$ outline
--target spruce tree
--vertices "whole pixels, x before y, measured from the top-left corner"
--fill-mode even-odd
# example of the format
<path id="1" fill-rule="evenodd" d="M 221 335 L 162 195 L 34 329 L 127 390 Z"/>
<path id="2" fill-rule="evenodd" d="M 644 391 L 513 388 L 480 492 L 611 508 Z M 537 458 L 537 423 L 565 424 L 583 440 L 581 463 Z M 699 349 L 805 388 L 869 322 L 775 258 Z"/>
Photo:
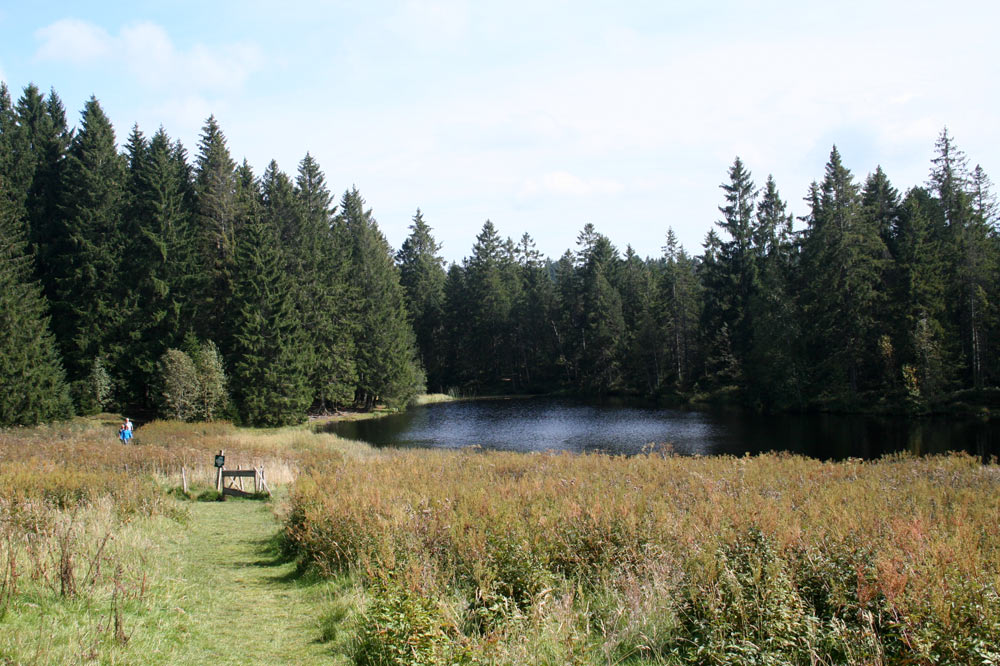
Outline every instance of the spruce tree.
<path id="1" fill-rule="evenodd" d="M 303 354 L 305 338 L 292 293 L 293 285 L 287 270 L 287 261 L 280 244 L 280 229 L 270 223 L 260 206 L 261 195 L 245 165 L 241 168 L 239 205 L 242 210 L 239 232 L 236 236 L 233 289 L 231 300 L 231 361 L 234 398 L 241 421 L 253 426 L 278 426 L 298 423 L 304 420 L 311 400 Z"/>
<path id="2" fill-rule="evenodd" d="M 621 360 L 625 331 L 621 297 L 612 283 L 619 259 L 617 251 L 606 236 L 597 233 L 592 224 L 587 224 L 578 237 L 578 264 L 580 295 L 583 314 L 583 325 L 580 355 L 580 386 L 588 393 L 604 394 L 619 386 L 621 379 Z"/>
<path id="3" fill-rule="evenodd" d="M 300 311 L 309 346 L 313 351 L 308 373 L 315 406 L 322 412 L 332 405 L 349 403 L 353 398 L 357 380 L 354 353 L 355 296 L 349 280 L 350 262 L 350 248 L 345 235 L 332 227 L 335 208 L 323 174 L 317 162 L 307 153 L 299 165 L 295 188 L 300 217 L 300 240 L 294 247 L 300 284 Z"/>
<path id="4" fill-rule="evenodd" d="M 225 354 L 230 342 L 224 334 L 230 298 L 234 289 L 235 252 L 241 213 L 237 197 L 237 184 L 235 168 L 223 133 L 214 116 L 210 116 L 202 130 L 198 154 L 195 161 L 195 232 L 197 236 L 199 267 L 200 301 L 194 317 L 201 337 L 217 340 Z"/>
<path id="5" fill-rule="evenodd" d="M 122 272 L 126 242 L 122 221 L 125 199 L 125 165 L 115 146 L 115 136 L 111 123 L 95 98 L 90 98 L 83 110 L 80 129 L 73 138 L 64 172 L 62 209 L 57 225 L 50 269 L 54 277 L 53 326 L 70 379 L 77 382 L 84 380 L 97 358 L 105 358 L 117 387 L 120 377 L 114 375 L 128 351 L 128 339 L 121 337 L 129 314 L 122 298 L 128 288 Z"/>
<path id="6" fill-rule="evenodd" d="M 505 379 L 510 380 L 510 369 L 508 351 L 510 315 L 513 304 L 509 287 L 505 282 L 505 245 L 492 222 L 487 219 L 477 237 L 471 255 L 464 262 L 465 286 L 468 291 L 468 319 L 465 324 L 468 330 L 467 356 L 463 360 L 469 368 L 472 381 L 481 388 L 500 391 Z"/>
<path id="7" fill-rule="evenodd" d="M 359 300 L 359 320 L 356 330 L 355 345 L 358 380 L 356 401 L 370 410 L 378 399 L 391 405 L 405 405 L 424 388 L 425 378 L 417 360 L 413 333 L 407 318 L 398 271 L 393 260 L 394 254 L 356 188 L 344 193 L 336 223 L 351 241 L 351 279 Z"/>
<path id="8" fill-rule="evenodd" d="M 439 391 L 443 385 L 443 313 L 445 273 L 443 265 L 445 261 L 438 254 L 441 248 L 431 234 L 431 227 L 424 221 L 421 211 L 417 209 L 410 227 L 410 234 L 404 241 L 396 257 L 400 273 L 400 282 L 404 290 L 408 317 L 414 331 L 421 362 L 427 374 L 428 385 Z"/>
<path id="9" fill-rule="evenodd" d="M 197 286 L 190 174 L 183 147 L 172 142 L 161 127 L 148 143 L 137 130 L 133 131 L 126 148 L 129 165 L 129 188 L 126 220 L 127 236 L 127 256 L 123 272 L 132 288 L 131 295 L 135 302 L 132 316 L 127 324 L 132 342 L 125 369 L 132 400 L 151 405 L 156 396 L 149 389 L 155 378 L 158 360 L 167 348 L 177 346 L 192 329 L 193 294 Z"/>
<path id="10" fill-rule="evenodd" d="M 0 426 L 31 425 L 72 416 L 72 405 L 62 366 L 59 359 L 54 338 L 50 330 L 46 303 L 39 286 L 34 280 L 31 258 L 27 252 L 22 223 L 14 216 L 14 205 L 4 196 L 5 181 L 0 173 L 0 386 Z"/>
<path id="11" fill-rule="evenodd" d="M 811 363 L 814 370 L 814 391 L 829 397 L 856 397 L 861 390 L 872 388 L 873 382 L 878 380 L 878 338 L 887 331 L 881 317 L 884 296 L 880 290 L 884 277 L 886 250 L 876 227 L 863 213 L 859 188 L 849 170 L 843 166 L 838 150 L 834 146 L 827 165 L 825 177 L 814 197 L 803 259 L 806 280 L 805 313 L 811 329 L 807 333 L 811 346 Z"/>
<path id="12" fill-rule="evenodd" d="M 937 156 L 933 159 L 929 183 L 938 198 L 943 218 L 945 247 L 949 253 L 950 277 L 949 302 L 951 306 L 951 320 L 959 331 L 964 360 L 964 379 L 968 385 L 978 389 L 983 387 L 991 361 L 988 342 L 990 313 L 997 306 L 990 300 L 995 282 L 995 245 L 991 238 L 991 228 L 988 222 L 975 215 L 971 181 L 966 158 L 945 128 L 936 143 Z"/>
<path id="13" fill-rule="evenodd" d="M 657 371 L 656 388 L 667 392 L 682 393 L 689 391 L 698 378 L 701 352 L 699 329 L 702 313 L 703 288 L 698 276 L 697 263 L 679 243 L 672 229 L 668 229 L 664 251 L 664 268 L 661 274 L 658 289 L 656 328 L 660 332 L 658 344 L 655 338 L 650 341 L 655 355 L 659 360 L 656 366 Z"/>
<path id="14" fill-rule="evenodd" d="M 516 344 L 514 350 L 517 385 L 524 390 L 535 391 L 550 389 L 556 379 L 556 360 L 558 356 L 558 347 L 553 323 L 557 316 L 557 306 L 554 282 L 550 276 L 549 266 L 535 247 L 535 243 L 529 234 L 524 233 L 517 247 L 516 256 L 521 286 L 511 312 L 513 334 Z"/>
<path id="15" fill-rule="evenodd" d="M 796 307 L 794 283 L 797 254 L 791 217 L 773 179 L 770 175 L 757 203 L 754 249 L 758 286 L 754 291 L 749 302 L 751 339 L 748 356 L 745 361 L 747 399 L 752 406 L 767 411 L 797 406 L 801 403 L 803 386 L 802 356 L 799 314 Z"/>

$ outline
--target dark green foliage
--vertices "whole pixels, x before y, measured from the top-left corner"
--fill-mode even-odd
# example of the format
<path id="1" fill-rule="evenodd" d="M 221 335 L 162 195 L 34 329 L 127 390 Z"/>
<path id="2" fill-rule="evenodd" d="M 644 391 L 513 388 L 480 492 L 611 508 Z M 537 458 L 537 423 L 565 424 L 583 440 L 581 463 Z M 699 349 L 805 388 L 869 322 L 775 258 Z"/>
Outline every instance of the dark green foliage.
<path id="1" fill-rule="evenodd" d="M 234 290 L 236 254 L 236 246 L 240 224 L 245 212 L 238 199 L 238 186 L 235 164 L 230 156 L 225 137 L 215 118 L 211 115 L 203 128 L 196 160 L 194 188 L 195 194 L 195 232 L 198 267 L 197 281 L 200 298 L 195 313 L 196 329 L 202 337 L 217 339 L 225 352 L 230 346 L 225 327 L 230 299 Z"/>
<path id="2" fill-rule="evenodd" d="M 408 317 L 414 332 L 421 361 L 427 375 L 428 385 L 440 391 L 443 384 L 442 367 L 445 362 L 443 343 L 443 313 L 445 276 L 444 261 L 438 254 L 441 247 L 434 239 L 429 226 L 418 209 L 413 218 L 410 235 L 404 242 L 396 257 L 400 273 L 400 283 L 404 290 Z"/>
<path id="3" fill-rule="evenodd" d="M 417 360 L 413 332 L 407 320 L 402 287 L 399 282 L 399 272 L 393 261 L 394 254 L 358 191 L 353 189 L 344 193 L 335 226 L 351 241 L 351 282 L 358 296 L 359 317 L 355 340 L 357 375 L 356 401 L 370 409 L 378 399 L 393 405 L 405 405 L 424 388 L 424 376 Z"/>
<path id="4" fill-rule="evenodd" d="M 406 403 L 428 380 L 433 390 L 471 394 L 570 390 L 589 395 L 640 394 L 671 400 L 735 400 L 760 411 L 815 407 L 929 410 L 945 404 L 955 390 L 981 391 L 1000 381 L 1000 214 L 990 178 L 979 165 L 973 169 L 946 129 L 937 139 L 928 183 L 900 194 L 880 167 L 858 184 L 834 147 L 823 178 L 808 191 L 805 228 L 797 229 L 772 177 L 759 189 L 739 157 L 728 169 L 717 225 L 707 236 L 700 256 L 691 256 L 669 231 L 662 258 L 644 259 L 630 246 L 623 255 L 591 224 L 584 226 L 576 248 L 555 261 L 541 257 L 527 233 L 515 244 L 487 220 L 466 259 L 445 269 L 439 247 L 418 208 L 400 252 L 393 252 L 356 190 L 346 192 L 338 211 L 317 162 L 307 153 L 293 181 L 272 162 L 258 181 L 246 162 L 237 169 L 216 118 L 206 120 L 193 167 L 181 146 L 160 129 L 149 139 L 135 127 L 119 154 L 113 128 L 95 98 L 86 103 L 79 127 L 70 131 L 60 97 L 29 84 L 16 102 L 0 83 L 0 206 L 11 230 L 4 279 L 33 303 L 7 325 L 43 331 L 46 313 L 79 410 L 93 412 L 113 403 L 153 407 L 159 400 L 157 364 L 168 348 L 184 349 L 196 366 L 200 340 L 214 339 L 213 372 L 233 374 L 235 404 L 249 423 L 286 423 L 345 404 Z M 213 415 L 202 395 L 201 419 Z"/>
<path id="5" fill-rule="evenodd" d="M 75 381 L 85 379 L 97 357 L 104 357 L 113 380 L 120 381 L 121 377 L 116 374 L 128 353 L 129 340 L 124 335 L 132 304 L 126 299 L 128 286 L 122 271 L 125 260 L 126 237 L 123 219 L 126 174 L 124 161 L 116 151 L 114 129 L 95 98 L 91 98 L 84 107 L 80 129 L 73 138 L 64 172 L 61 213 L 51 252 L 51 270 L 54 286 L 53 325 L 70 378 Z"/>
<path id="6" fill-rule="evenodd" d="M 355 296 L 349 280 L 350 262 L 350 248 L 345 235 L 333 227 L 332 197 L 326 185 L 324 176 L 315 160 L 308 153 L 300 163 L 295 185 L 300 230 L 298 238 L 289 240 L 288 245 L 290 268 L 297 277 L 298 308 L 302 319 L 312 357 L 308 364 L 309 383 L 315 405 L 322 411 L 333 405 L 349 403 L 353 399 L 356 380 L 354 344 Z"/>
<path id="7" fill-rule="evenodd" d="M 809 232 L 803 248 L 803 267 L 810 280 L 803 297 L 811 355 L 820 360 L 814 367 L 813 390 L 817 396 L 843 394 L 855 397 L 859 391 L 877 386 L 878 351 L 875 343 L 886 330 L 881 318 L 885 296 L 880 290 L 884 277 L 886 249 L 873 220 L 863 214 L 859 189 L 834 146 L 827 165 L 825 177 L 814 197 L 809 220 Z"/>
<path id="8" fill-rule="evenodd" d="M 579 276 L 580 302 L 583 310 L 581 347 L 579 351 L 580 387 L 589 393 L 604 394 L 619 386 L 621 379 L 621 360 L 625 329 L 625 321 L 623 317 L 621 296 L 611 283 L 619 260 L 617 251 L 606 237 L 596 231 L 589 223 L 578 237 L 577 270 Z"/>
<path id="9" fill-rule="evenodd" d="M 173 143 L 162 128 L 147 143 L 136 127 L 131 136 L 127 148 L 129 175 L 128 203 L 126 207 L 127 251 L 122 272 L 129 286 L 130 309 L 133 313 L 126 325 L 131 351 L 122 367 L 129 395 L 150 404 L 149 386 L 153 383 L 157 361 L 168 347 L 179 344 L 187 332 L 191 330 L 196 270 L 195 239 L 192 223 L 193 215 L 192 182 L 183 147 L 178 143 Z"/>
<path id="10" fill-rule="evenodd" d="M 0 179 L 0 386 L 0 426 L 29 425 L 72 416 L 72 406 L 63 370 L 56 349 L 54 337 L 50 331 L 45 299 L 34 280 L 30 257 L 26 252 L 23 229 L 13 213 L 13 206 L 4 196 L 2 179 Z"/>
<path id="11" fill-rule="evenodd" d="M 254 426 L 277 426 L 302 422 L 311 400 L 306 373 L 305 336 L 294 300 L 288 297 L 293 285 L 280 244 L 280 230 L 272 224 L 273 220 L 261 210 L 259 191 L 247 166 L 241 169 L 240 207 L 244 212 L 235 250 L 235 267 L 230 321 L 233 394 L 241 421 Z"/>

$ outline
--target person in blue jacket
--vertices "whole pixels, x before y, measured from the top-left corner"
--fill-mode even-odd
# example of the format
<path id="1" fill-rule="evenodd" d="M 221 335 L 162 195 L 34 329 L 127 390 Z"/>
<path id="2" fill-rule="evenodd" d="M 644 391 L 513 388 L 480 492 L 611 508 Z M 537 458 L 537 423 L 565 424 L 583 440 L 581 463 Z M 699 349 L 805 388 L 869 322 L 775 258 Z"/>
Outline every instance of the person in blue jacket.
<path id="1" fill-rule="evenodd" d="M 127 444 L 132 436 L 132 429 L 130 428 L 128 423 L 123 423 L 119 429 L 119 438 L 122 444 Z"/>

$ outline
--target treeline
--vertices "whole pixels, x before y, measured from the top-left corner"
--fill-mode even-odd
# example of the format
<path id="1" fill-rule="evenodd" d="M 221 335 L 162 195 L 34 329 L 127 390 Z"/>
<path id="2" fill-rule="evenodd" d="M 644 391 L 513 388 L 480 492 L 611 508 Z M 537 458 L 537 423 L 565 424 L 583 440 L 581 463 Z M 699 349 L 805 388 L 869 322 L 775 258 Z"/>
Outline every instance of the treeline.
<path id="1" fill-rule="evenodd" d="M 464 392 L 568 389 L 591 396 L 619 392 L 676 400 L 721 400 L 767 411 L 809 408 L 923 410 L 964 388 L 979 391 L 972 400 L 986 399 L 983 388 L 996 385 L 1000 376 L 1000 248 L 997 203 L 982 167 L 972 168 L 945 129 L 937 141 L 927 184 L 900 193 L 880 168 L 859 183 L 833 147 L 822 179 L 810 186 L 799 231 L 771 176 L 759 187 L 739 157 L 733 162 L 722 188 L 721 218 L 707 235 L 701 256 L 689 256 L 669 230 L 661 257 L 641 258 L 630 246 L 622 253 L 589 223 L 578 236 L 577 247 L 554 262 L 540 257 L 527 234 L 518 242 L 502 239 L 489 221 L 483 227 L 468 258 L 445 271 L 426 226 L 419 215 L 399 256 L 421 356 L 432 388 L 457 387 Z"/>
<path id="2" fill-rule="evenodd" d="M 161 128 L 150 138 L 134 127 L 119 153 L 112 125 L 96 99 L 86 102 L 78 129 L 70 130 L 59 96 L 28 86 L 15 104 L 5 86 L 0 86 L 0 380 L 0 424 L 31 423 L 110 407 L 164 408 L 163 385 L 176 383 L 169 369 L 198 366 L 198 359 L 220 355 L 227 380 L 231 416 L 249 424 L 276 425 L 303 420 L 308 410 L 355 402 L 369 407 L 377 400 L 404 403 L 425 387 L 392 251 L 357 189 L 347 190 L 336 207 L 318 163 L 307 153 L 293 180 L 273 162 L 258 176 L 245 161 L 237 166 L 214 117 L 205 123 L 194 159 Z M 189 365 L 168 349 L 188 355 Z"/>
<path id="3" fill-rule="evenodd" d="M 589 395 L 624 393 L 671 399 L 723 399 L 766 410 L 873 404 L 924 406 L 955 390 L 995 385 L 1000 374 L 1000 240 L 991 183 L 980 167 L 971 168 L 946 131 L 940 135 L 927 184 L 900 193 L 880 169 L 859 184 L 833 149 L 823 179 L 811 186 L 799 231 L 772 178 L 759 187 L 738 158 L 723 185 L 721 217 L 699 256 L 689 255 L 668 230 L 662 257 L 641 258 L 630 246 L 622 253 L 589 223 L 557 262 L 540 255 L 527 233 L 516 243 L 486 221 L 467 259 L 447 267 L 419 209 L 401 250 L 393 252 L 357 189 L 347 190 L 336 205 L 318 163 L 307 153 L 292 179 L 272 161 L 261 175 L 234 161 L 217 121 L 208 118 L 193 158 L 161 128 L 149 138 L 135 126 L 119 152 L 113 127 L 95 98 L 86 103 L 78 128 L 70 130 L 59 96 L 28 86 L 16 103 L 0 83 L 0 380 L 0 424 L 32 423 L 113 406 L 167 410 L 179 397 L 163 395 L 167 386 L 188 385 L 187 413 L 216 414 L 200 397 L 225 374 L 230 416 L 246 423 L 277 426 L 338 405 L 404 404 L 424 387 L 467 394 L 568 390 Z"/>

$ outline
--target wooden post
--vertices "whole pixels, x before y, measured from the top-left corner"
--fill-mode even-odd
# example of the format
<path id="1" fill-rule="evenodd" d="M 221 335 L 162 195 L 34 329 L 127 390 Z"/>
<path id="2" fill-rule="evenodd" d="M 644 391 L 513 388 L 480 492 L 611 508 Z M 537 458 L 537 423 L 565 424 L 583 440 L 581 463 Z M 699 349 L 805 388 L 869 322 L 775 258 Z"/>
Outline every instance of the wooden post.
<path id="1" fill-rule="evenodd" d="M 182 488 L 185 495 L 187 495 L 189 491 L 188 490 L 188 483 L 186 475 L 186 470 L 184 466 L 182 466 Z"/>
<path id="2" fill-rule="evenodd" d="M 240 477 L 238 477 L 239 488 L 242 492 L 244 489 L 243 482 L 243 478 L 241 475 Z M 237 465 L 237 471 L 241 471 L 242 469 L 241 465 Z"/>

